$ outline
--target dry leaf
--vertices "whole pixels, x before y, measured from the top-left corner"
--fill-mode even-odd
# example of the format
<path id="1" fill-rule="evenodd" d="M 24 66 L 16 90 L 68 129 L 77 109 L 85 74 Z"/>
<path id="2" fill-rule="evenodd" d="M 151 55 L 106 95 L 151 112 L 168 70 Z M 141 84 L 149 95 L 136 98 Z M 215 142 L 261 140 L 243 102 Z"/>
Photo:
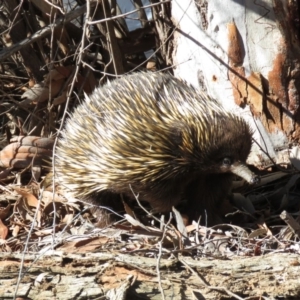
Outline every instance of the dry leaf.
<path id="1" fill-rule="evenodd" d="M 38 205 L 38 201 L 36 197 L 31 193 L 23 189 L 15 188 L 15 191 L 22 196 L 24 200 L 25 200 L 27 205 L 33 207 L 37 207 Z"/>
<path id="2" fill-rule="evenodd" d="M 1 207 L 0 210 L 0 220 L 5 220 L 9 215 L 11 207 L 10 203 L 8 203 L 6 207 Z M 4 201 L 0 203 L 2 204 L 0 205 L 3 205 Z"/>
<path id="3" fill-rule="evenodd" d="M 4 239 L 6 239 L 8 234 L 8 230 L 7 226 L 4 225 L 1 219 L 0 220 L 0 239 L 6 240 Z"/>

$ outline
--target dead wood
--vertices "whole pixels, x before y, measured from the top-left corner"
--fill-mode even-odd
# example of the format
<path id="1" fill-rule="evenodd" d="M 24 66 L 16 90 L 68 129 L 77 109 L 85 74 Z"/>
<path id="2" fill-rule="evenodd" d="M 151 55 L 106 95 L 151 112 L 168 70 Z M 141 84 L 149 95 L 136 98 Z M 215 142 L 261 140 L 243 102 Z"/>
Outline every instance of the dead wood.
<path id="1" fill-rule="evenodd" d="M 108 295 L 127 283 L 127 287 L 123 292 L 127 299 L 162 299 L 162 295 L 158 288 L 157 270 L 158 260 L 154 258 L 148 258 L 119 253 L 64 253 L 60 251 L 48 251 L 44 254 L 1 254 L 0 273 L 1 286 L 0 291 L 1 298 L 10 299 L 14 296 L 18 277 L 21 279 L 15 296 L 22 297 L 27 297 L 31 299 L 94 299 Z M 283 299 L 298 299 L 300 295 L 300 282 L 298 276 L 300 269 L 300 259 L 298 255 L 278 253 L 265 256 L 229 259 L 207 258 L 194 258 L 179 256 L 170 260 L 166 259 L 160 259 L 158 268 L 165 299 L 244 299 L 249 296 L 253 299 L 273 299 L 280 295 Z M 22 271 L 19 275 L 22 260 L 24 262 Z"/>

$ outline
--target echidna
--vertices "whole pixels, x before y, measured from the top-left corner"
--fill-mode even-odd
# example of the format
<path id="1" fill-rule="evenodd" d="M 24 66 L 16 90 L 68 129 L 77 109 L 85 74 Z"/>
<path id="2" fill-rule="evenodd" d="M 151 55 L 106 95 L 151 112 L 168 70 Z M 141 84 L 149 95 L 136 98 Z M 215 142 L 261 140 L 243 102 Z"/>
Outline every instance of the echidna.
<path id="1" fill-rule="evenodd" d="M 231 189 L 232 174 L 236 174 L 250 183 L 257 181 L 257 177 L 249 170 L 245 163 L 251 148 L 252 133 L 243 119 L 227 111 L 216 101 L 186 83 L 168 74 L 158 73 L 137 73 L 132 75 L 128 75 L 98 88 L 78 106 L 67 121 L 56 151 L 56 163 L 55 168 L 57 181 L 79 199 L 91 199 L 99 205 L 110 205 L 110 200 L 121 194 L 133 199 L 133 192 L 139 195 L 139 199 L 150 203 L 154 210 L 160 212 L 170 211 L 173 206 L 185 201 L 186 210 L 194 219 L 207 211 L 210 224 L 215 223 L 220 204 Z M 100 216 L 107 221 L 107 215 L 102 210 Z"/>

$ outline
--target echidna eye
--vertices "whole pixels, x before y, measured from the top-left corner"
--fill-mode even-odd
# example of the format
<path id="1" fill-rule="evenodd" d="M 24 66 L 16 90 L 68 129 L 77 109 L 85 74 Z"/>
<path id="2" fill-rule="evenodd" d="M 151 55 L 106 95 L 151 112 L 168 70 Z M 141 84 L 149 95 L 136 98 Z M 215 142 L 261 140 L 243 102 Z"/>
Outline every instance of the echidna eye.
<path id="1" fill-rule="evenodd" d="M 232 165 L 231 164 L 231 159 L 229 158 L 224 158 L 223 161 L 223 165 L 228 166 Z"/>

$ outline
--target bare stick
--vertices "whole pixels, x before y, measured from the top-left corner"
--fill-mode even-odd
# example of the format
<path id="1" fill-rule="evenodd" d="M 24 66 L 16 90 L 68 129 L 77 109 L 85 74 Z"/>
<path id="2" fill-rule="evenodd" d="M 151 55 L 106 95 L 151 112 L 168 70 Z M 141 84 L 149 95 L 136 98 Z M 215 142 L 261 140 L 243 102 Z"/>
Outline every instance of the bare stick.
<path id="1" fill-rule="evenodd" d="M 0 52 L 0 61 L 1 61 L 7 58 L 24 47 L 29 45 L 38 40 L 50 34 L 51 34 L 52 30 L 61 25 L 65 23 L 67 23 L 75 19 L 85 13 L 87 9 L 87 5 L 85 4 L 79 8 L 68 13 L 63 17 L 59 18 L 53 23 L 46 26 L 32 35 L 32 36 Z M 97 3 L 96 1 L 90 3 L 91 8 L 95 7 Z"/>

